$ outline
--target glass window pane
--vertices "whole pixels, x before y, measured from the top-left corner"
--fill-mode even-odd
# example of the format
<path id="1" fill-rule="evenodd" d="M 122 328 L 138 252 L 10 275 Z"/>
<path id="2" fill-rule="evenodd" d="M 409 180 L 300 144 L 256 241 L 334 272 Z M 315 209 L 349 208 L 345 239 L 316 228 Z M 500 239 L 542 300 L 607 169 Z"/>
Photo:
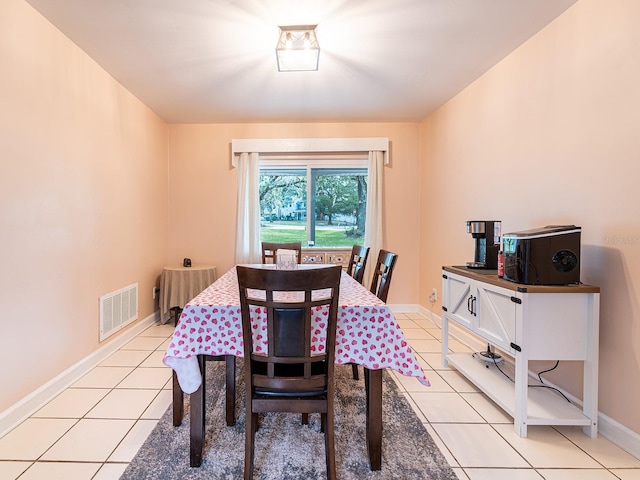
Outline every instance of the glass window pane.
<path id="1" fill-rule="evenodd" d="M 310 229 L 310 240 L 317 247 L 350 247 L 354 244 L 363 244 L 364 240 L 366 211 L 367 169 L 311 169 L 311 185 L 312 197 L 308 211 L 313 212 Z"/>
<path id="2" fill-rule="evenodd" d="M 306 169 L 262 169 L 260 173 L 259 188 L 261 216 L 261 241 L 284 242 L 301 241 L 304 247 L 307 243 L 307 231 L 306 227 L 307 217 L 306 192 L 307 186 Z"/>
<path id="3" fill-rule="evenodd" d="M 363 244 L 365 231 L 367 184 L 367 168 L 316 168 L 271 166 L 260 170 L 261 240 L 277 242 L 300 241 L 304 246 L 329 247 L 350 247 L 354 244 Z M 307 191 L 311 192 L 311 198 L 307 202 Z"/>

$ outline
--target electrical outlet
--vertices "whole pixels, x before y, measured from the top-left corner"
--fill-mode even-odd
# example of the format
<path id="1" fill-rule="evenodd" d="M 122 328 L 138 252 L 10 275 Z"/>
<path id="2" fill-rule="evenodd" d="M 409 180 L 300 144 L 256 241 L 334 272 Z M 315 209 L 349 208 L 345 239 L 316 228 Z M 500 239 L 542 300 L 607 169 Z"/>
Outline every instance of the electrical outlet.
<path id="1" fill-rule="evenodd" d="M 429 302 L 434 305 L 437 300 L 437 289 L 433 287 L 431 295 L 429 297 Z"/>
<path id="2" fill-rule="evenodd" d="M 152 298 L 155 299 L 156 299 L 160 292 L 160 289 L 156 287 L 153 287 L 152 292 Z"/>

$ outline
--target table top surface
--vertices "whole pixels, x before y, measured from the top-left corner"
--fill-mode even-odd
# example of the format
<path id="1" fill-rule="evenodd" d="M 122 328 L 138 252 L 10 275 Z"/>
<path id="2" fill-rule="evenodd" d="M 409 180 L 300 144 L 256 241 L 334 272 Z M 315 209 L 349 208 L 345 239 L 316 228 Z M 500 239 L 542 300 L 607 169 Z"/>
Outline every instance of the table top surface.
<path id="1" fill-rule="evenodd" d="M 213 265 L 193 265 L 190 267 L 185 267 L 181 265 L 175 266 L 167 266 L 163 267 L 163 272 L 167 272 L 178 271 L 182 272 L 195 271 L 213 269 L 217 268 Z"/>
<path id="2" fill-rule="evenodd" d="M 443 271 L 457 274 L 483 282 L 517 292 L 524 293 L 600 293 L 600 288 L 596 286 L 585 284 L 555 285 L 533 285 L 516 283 L 497 276 L 497 270 L 486 270 L 470 268 L 465 266 L 442 266 Z"/>
<path id="3" fill-rule="evenodd" d="M 356 363 L 373 370 L 390 368 L 404 375 L 415 377 L 425 385 L 429 384 L 415 355 L 389 307 L 376 296 L 343 271 L 340 286 L 335 358 L 336 364 Z M 203 354 L 244 356 L 240 304 L 236 271 L 234 267 L 185 305 L 182 315 L 163 359 L 164 363 L 174 369 L 185 392 L 195 391 L 199 385 L 199 373 L 196 356 Z M 300 265 L 299 268 L 323 268 L 322 265 Z M 258 268 L 275 268 L 275 265 L 254 265 Z M 258 327 L 254 332 L 254 343 L 257 335 Z"/>

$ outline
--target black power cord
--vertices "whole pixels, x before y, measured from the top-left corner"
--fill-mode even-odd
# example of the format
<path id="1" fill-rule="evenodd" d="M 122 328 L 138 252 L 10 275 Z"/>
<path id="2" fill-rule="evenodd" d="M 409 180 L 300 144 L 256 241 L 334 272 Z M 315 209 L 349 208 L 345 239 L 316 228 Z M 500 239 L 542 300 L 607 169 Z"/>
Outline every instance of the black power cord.
<path id="1" fill-rule="evenodd" d="M 541 376 L 542 374 L 550 372 L 556 369 L 559 365 L 559 360 L 557 360 L 554 366 L 546 370 L 541 371 L 537 373 L 537 375 L 541 384 L 539 385 L 528 385 L 528 387 L 533 388 L 546 388 L 554 391 L 561 395 L 566 401 L 570 403 L 570 401 L 564 393 L 557 388 L 549 385 L 546 385 L 544 381 Z M 500 364 L 496 361 L 502 357 L 489 351 L 489 346 L 487 352 L 492 353 L 489 355 L 481 355 L 486 352 L 477 353 L 478 356 L 486 358 L 490 358 L 497 369 L 501 373 L 514 384 L 515 380 L 510 377 L 499 365 Z"/>
<path id="2" fill-rule="evenodd" d="M 550 372 L 554 370 L 558 367 L 559 363 L 558 359 L 555 364 L 552 368 L 539 372 L 537 375 L 541 384 L 542 385 L 529 385 L 529 387 L 536 388 L 544 387 L 555 391 L 561 395 L 567 402 L 571 401 L 558 389 L 554 387 L 545 384 L 544 381 L 541 376 L 544 373 Z"/>

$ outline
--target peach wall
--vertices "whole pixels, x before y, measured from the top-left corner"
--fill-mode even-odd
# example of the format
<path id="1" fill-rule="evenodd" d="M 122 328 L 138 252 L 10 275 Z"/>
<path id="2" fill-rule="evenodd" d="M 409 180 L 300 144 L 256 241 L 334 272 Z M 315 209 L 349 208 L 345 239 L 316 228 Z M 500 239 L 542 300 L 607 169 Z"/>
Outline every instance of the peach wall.
<path id="1" fill-rule="evenodd" d="M 1 247 L 0 302 L 3 347 L 0 351 L 1 411 L 99 348 L 99 296 L 138 281 L 140 290 L 139 318 L 148 317 L 156 308 L 150 294 L 166 257 L 167 126 L 23 0 L 3 0 L 0 4 L 0 145 L 2 172 L 0 179 L 0 243 Z"/>
<path id="2" fill-rule="evenodd" d="M 0 277 L 3 341 L 0 362 L 19 367 L 1 370 L 0 412 L 98 347 L 98 296 L 137 281 L 140 286 L 140 319 L 157 309 L 149 295 L 163 264 L 180 262 L 183 257 L 218 265 L 220 273 L 233 265 L 235 221 L 236 172 L 230 166 L 230 141 L 234 138 L 390 137 L 393 164 L 385 169 L 385 246 L 401 254 L 389 302 L 395 304 L 419 303 L 439 314 L 440 302 L 431 308 L 426 298 L 433 287 L 440 289 L 440 265 L 469 261 L 474 245 L 464 229 L 466 219 L 502 218 L 505 232 L 553 223 L 575 223 L 583 227 L 583 281 L 602 286 L 600 411 L 638 433 L 640 426 L 640 322 L 637 294 L 640 284 L 640 229 L 634 207 L 638 204 L 640 102 L 639 3 L 634 0 L 582 0 L 420 125 L 411 123 L 166 125 L 22 0 L 0 1 L 0 148 L 2 165 L 0 210 L 2 270 Z M 580 390 L 579 366 L 564 364 L 552 380 L 576 394 Z"/>
<path id="3" fill-rule="evenodd" d="M 582 227 L 582 281 L 601 286 L 599 411 L 640 434 L 640 312 L 637 300 L 640 283 L 640 222 L 638 218 L 640 165 L 637 157 L 640 150 L 640 39 L 640 3 L 635 0 L 582 0 L 423 122 L 421 175 L 426 194 L 421 207 L 421 304 L 431 308 L 426 296 L 433 286 L 441 289 L 441 266 L 469 261 L 473 254 L 473 241 L 465 231 L 466 219 L 502 219 L 504 233 L 556 223 L 573 223 Z M 550 379 L 577 395 L 581 390 L 581 368 L 566 361 Z M 440 301 L 432 309 L 440 315 Z"/>
<path id="4" fill-rule="evenodd" d="M 417 254 L 419 250 L 418 227 L 419 182 L 415 173 L 418 169 L 419 141 L 419 123 L 382 123 L 378 124 L 243 124 L 169 125 L 169 225 L 169 262 L 177 265 L 185 256 L 198 263 L 211 263 L 216 265 L 220 274 L 233 266 L 237 188 L 237 171 L 230 166 L 230 145 L 232 139 L 251 138 L 283 138 L 390 137 L 392 164 L 384 169 L 384 224 L 385 246 L 399 255 L 388 303 L 401 304 L 415 304 L 418 300 L 418 273 Z"/>

